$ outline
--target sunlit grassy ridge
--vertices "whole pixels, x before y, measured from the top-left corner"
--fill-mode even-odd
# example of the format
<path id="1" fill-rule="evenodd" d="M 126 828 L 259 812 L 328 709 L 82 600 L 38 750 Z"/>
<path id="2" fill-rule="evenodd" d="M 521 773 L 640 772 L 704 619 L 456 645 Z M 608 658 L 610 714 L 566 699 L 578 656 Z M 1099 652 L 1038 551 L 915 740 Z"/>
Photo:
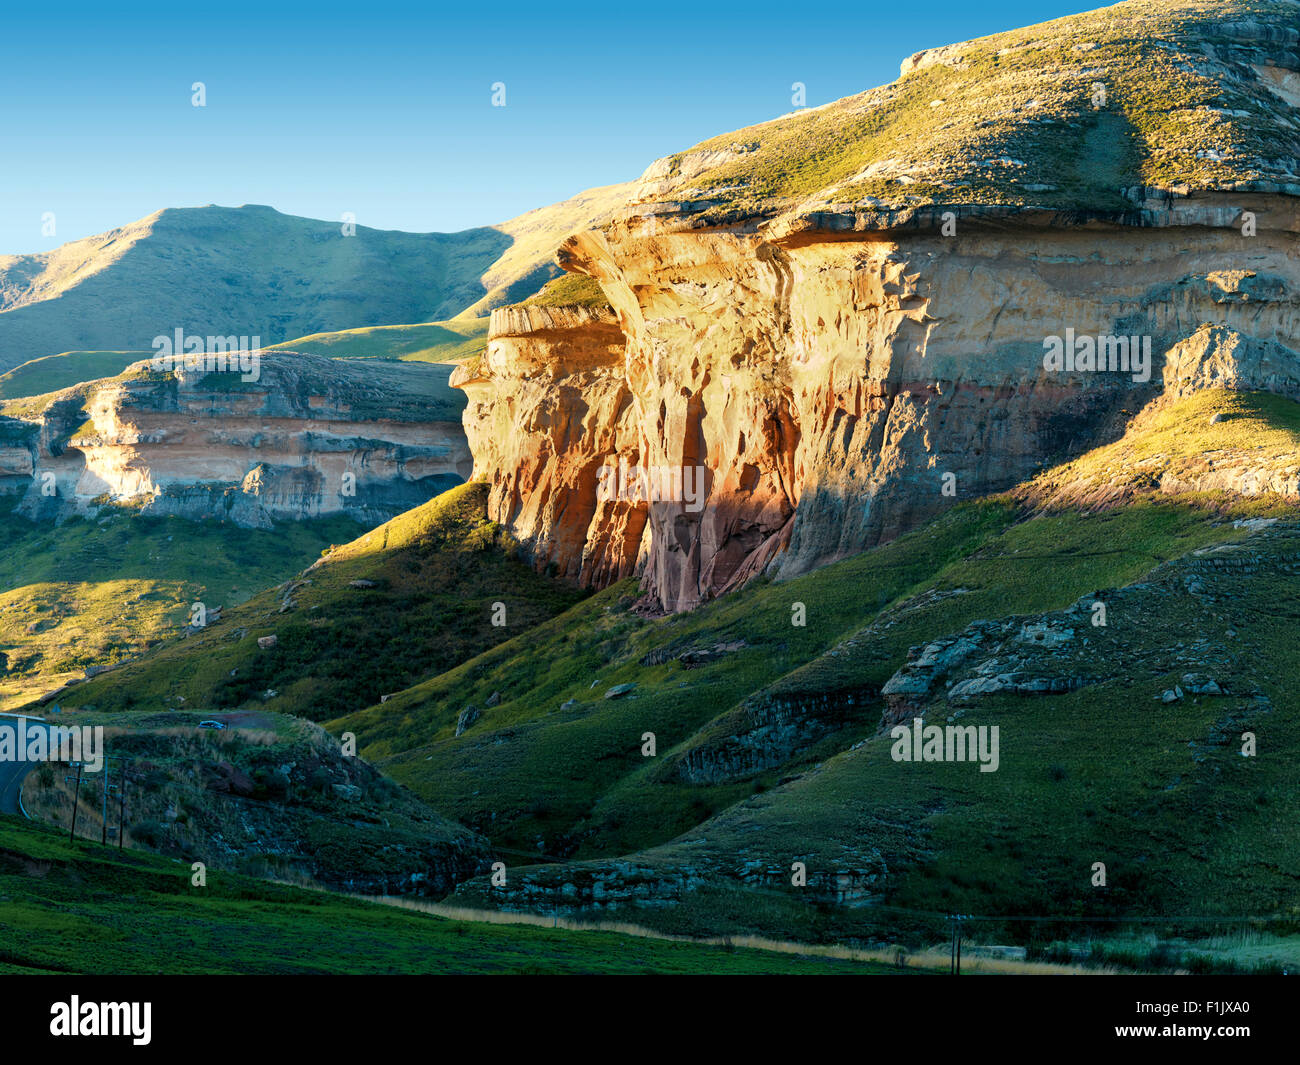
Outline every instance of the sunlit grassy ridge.
<path id="1" fill-rule="evenodd" d="M 313 334 L 272 346 L 268 349 L 304 352 L 338 358 L 367 358 L 444 363 L 458 362 L 481 354 L 486 347 L 488 317 L 406 325 L 381 326 Z"/>
<path id="2" fill-rule="evenodd" d="M 233 537 L 230 526 L 111 513 L 98 520 L 74 519 L 57 526 L 37 524 L 12 513 L 13 498 L 4 503 L 0 521 L 6 547 L 0 562 L 0 647 L 5 670 L 0 675 L 0 709 L 11 709 L 82 675 L 87 668 L 112 665 L 140 653 L 178 632 L 188 622 L 193 603 L 230 608 L 308 564 L 334 539 L 355 534 L 356 524 L 344 517 L 289 524 L 273 532 L 242 529 Z"/>
<path id="3" fill-rule="evenodd" d="M 572 605 L 583 593 L 538 575 L 520 559 L 507 534 L 485 518 L 486 485 L 473 482 L 454 489 L 329 552 L 320 563 L 278 589 L 261 592 L 209 629 L 78 690 L 77 701 L 115 709 L 162 709 L 183 697 L 192 706 L 227 708 L 251 703 L 320 720 L 366 705 L 450 667 Z M 274 635 L 276 646 L 261 650 L 257 638 Z"/>
<path id="4" fill-rule="evenodd" d="M 0 400 L 37 396 L 60 391 L 88 381 L 117 376 L 131 364 L 150 357 L 152 352 L 80 351 L 47 356 L 29 361 L 0 376 Z"/>
<path id="5" fill-rule="evenodd" d="M 539 292 L 524 301 L 524 306 L 541 306 L 548 307 L 569 306 L 608 307 L 608 301 L 598 283 L 588 276 L 579 274 L 565 274 L 547 283 Z"/>
<path id="6" fill-rule="evenodd" d="M 1043 473 L 1018 491 L 1019 496 L 1048 505 L 1068 505 L 1090 497 L 1113 503 L 1116 499 L 1159 498 L 1162 483 L 1189 485 L 1210 482 L 1215 475 L 1229 475 L 1264 491 L 1270 483 L 1300 485 L 1300 403 L 1269 393 L 1206 390 L 1175 402 L 1157 404 L 1140 414 L 1126 437 Z"/>
<path id="7" fill-rule="evenodd" d="M 1256 48 L 1256 64 L 1283 46 L 1240 31 L 1246 22 L 1274 28 L 1300 28 L 1300 11 L 1288 0 L 1136 0 L 961 44 L 887 86 L 705 141 L 671 160 L 681 187 L 668 198 L 720 201 L 726 210 L 804 197 L 842 203 L 874 198 L 887 205 L 984 203 L 1112 210 L 1122 207 L 1121 187 L 1142 185 L 1223 188 L 1242 182 L 1287 181 L 1284 163 L 1300 151 L 1300 132 L 1282 119 L 1291 109 L 1260 75 L 1233 61 L 1251 59 L 1241 46 Z M 689 157 L 716 152 L 701 171 L 682 169 Z"/>

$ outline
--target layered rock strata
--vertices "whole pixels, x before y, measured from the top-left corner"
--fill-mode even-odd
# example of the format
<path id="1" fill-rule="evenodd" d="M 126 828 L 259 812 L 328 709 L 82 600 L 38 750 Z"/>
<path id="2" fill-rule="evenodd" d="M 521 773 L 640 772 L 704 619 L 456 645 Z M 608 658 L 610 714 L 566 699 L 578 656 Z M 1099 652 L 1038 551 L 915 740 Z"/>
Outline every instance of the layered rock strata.
<path id="1" fill-rule="evenodd" d="M 262 352 L 257 380 L 244 380 L 239 373 L 179 369 L 162 373 L 142 362 L 121 376 L 46 397 L 19 420 L 6 421 L 8 446 L 0 450 L 0 485 L 23 493 L 20 511 L 34 518 L 58 518 L 106 503 L 130 504 L 149 514 L 228 520 L 245 527 L 268 527 L 275 521 L 347 514 L 369 523 L 386 520 L 465 480 L 472 465 L 459 415 L 464 397 L 445 386 L 451 368 L 409 364 L 356 363 L 286 352 Z"/>
<path id="2" fill-rule="evenodd" d="M 648 602 L 664 610 L 687 609 L 762 572 L 787 577 L 896 537 L 959 501 L 1010 487 L 1052 462 L 1119 437 L 1128 418 L 1167 389 L 1175 396 L 1200 387 L 1261 388 L 1298 396 L 1300 317 L 1300 208 L 1290 196 L 1215 193 L 1096 219 L 1042 212 L 956 212 L 956 233 L 944 236 L 942 214 L 885 219 L 855 211 L 782 218 L 778 224 L 702 230 L 636 215 L 603 231 L 576 235 L 561 248 L 561 264 L 599 280 L 612 310 L 522 308 L 494 313 L 487 355 L 452 381 L 470 394 L 465 419 L 477 475 L 491 481 L 491 514 L 529 545 L 538 564 L 597 587 L 642 567 Z M 601 499 L 600 469 L 621 466 L 663 471 L 702 470 L 704 506 L 682 499 Z M 1151 358 L 1117 370 L 1045 365 L 1053 337 L 1108 346 L 1110 337 L 1128 338 Z M 1247 210 L 1258 220 L 1253 237 L 1237 225 Z"/>

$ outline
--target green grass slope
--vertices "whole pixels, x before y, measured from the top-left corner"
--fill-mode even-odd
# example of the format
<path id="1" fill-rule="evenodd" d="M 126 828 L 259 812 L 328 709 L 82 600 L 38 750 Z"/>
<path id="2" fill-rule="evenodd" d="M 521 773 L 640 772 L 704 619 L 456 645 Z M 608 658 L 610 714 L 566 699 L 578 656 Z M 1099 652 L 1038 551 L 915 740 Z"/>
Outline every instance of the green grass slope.
<path id="1" fill-rule="evenodd" d="M 11 512 L 15 500 L 0 500 L 0 531 L 5 543 L 0 569 L 0 710 L 10 710 L 82 676 L 88 668 L 110 666 L 142 653 L 175 634 L 188 623 L 194 602 L 228 609 L 306 566 L 336 539 L 355 534 L 356 524 L 345 518 L 288 524 L 274 531 L 242 530 L 234 537 L 229 526 L 111 512 L 96 520 L 75 519 L 57 526 L 34 523 Z"/>
<path id="2" fill-rule="evenodd" d="M 0 376 L 0 401 L 31 397 L 62 391 L 81 383 L 120 375 L 130 364 L 152 357 L 149 351 L 71 351 L 30 360 Z"/>
<path id="3" fill-rule="evenodd" d="M 288 350 L 339 358 L 395 360 L 440 363 L 454 363 L 480 355 L 487 346 L 488 317 L 417 324 L 382 326 L 318 333 L 270 346 L 270 350 Z"/>
<path id="4" fill-rule="evenodd" d="M 1223 929 L 1198 918 L 1271 918 L 1274 930 L 1293 931 L 1300 914 L 1293 874 L 1300 852 L 1295 751 L 1300 738 L 1295 651 L 1300 527 L 1295 522 L 1160 566 L 1140 582 L 1102 594 L 1109 607 L 1108 626 L 1094 630 L 1086 610 L 1013 620 L 992 656 L 1018 655 L 1018 667 L 1085 682 L 1073 691 L 1038 695 L 998 694 L 962 700 L 934 694 L 909 711 L 931 722 L 1000 727 L 1000 769 L 982 774 L 973 763 L 904 763 L 892 759 L 892 737 L 875 731 L 775 788 L 758 792 L 665 846 L 632 856 L 644 877 L 691 870 L 704 890 L 686 895 L 667 927 L 782 928 L 788 935 L 871 934 L 899 918 L 874 914 L 864 902 L 923 913 L 963 912 L 999 918 L 983 927 L 996 942 L 1051 937 L 1112 926 L 1113 919 L 1154 918 L 1152 929 L 1198 936 Z M 1073 633 L 1065 654 L 1034 653 L 1032 625 Z M 806 862 L 817 891 L 800 893 L 779 873 L 795 859 Z M 604 863 L 539 873 L 539 881 L 581 881 Z M 851 879 L 859 909 L 828 887 L 840 877 Z M 1062 916 L 1056 926 L 1013 920 L 1013 914 Z M 1243 758 L 1244 734 L 1254 735 L 1259 752 Z M 971 679 L 974 669 L 955 670 L 942 683 Z M 1107 883 L 1094 885 L 1095 862 L 1105 863 Z M 1192 692 L 1207 677 L 1219 693 Z"/>
<path id="5" fill-rule="evenodd" d="M 104 709 L 166 709 L 183 697 L 188 705 L 216 709 L 254 705 L 319 720 L 348 712 L 454 666 L 570 607 L 583 593 L 539 575 L 517 557 L 516 545 L 485 516 L 486 484 L 462 485 L 334 550 L 293 579 L 225 613 L 220 623 L 77 689 L 76 702 Z M 274 647 L 259 648 L 258 638 L 276 636 Z"/>
<path id="6" fill-rule="evenodd" d="M 4 817 L 0 821 L 0 971 L 12 974 L 365 973 L 863 973 L 894 971 L 882 965 L 636 938 L 604 932 L 583 932 L 453 921 L 321 892 L 306 891 L 230 873 L 208 872 L 206 887 L 191 886 L 191 866 L 158 857 L 69 842 L 64 835 Z"/>

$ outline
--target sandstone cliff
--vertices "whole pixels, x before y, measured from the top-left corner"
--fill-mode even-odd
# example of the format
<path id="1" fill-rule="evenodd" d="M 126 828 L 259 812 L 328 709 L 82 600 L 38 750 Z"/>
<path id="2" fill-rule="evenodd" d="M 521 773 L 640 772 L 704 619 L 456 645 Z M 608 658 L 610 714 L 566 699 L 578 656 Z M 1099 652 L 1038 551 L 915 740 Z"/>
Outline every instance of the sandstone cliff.
<path id="1" fill-rule="evenodd" d="M 1213 386 L 1295 392 L 1300 310 L 1300 118 L 1295 111 L 1300 5 L 1277 0 L 1247 19 L 1226 2 L 1133 3 L 912 58 L 894 85 L 713 141 L 650 167 L 628 212 L 606 227 L 569 238 L 559 263 L 598 282 L 611 308 L 496 311 L 486 357 L 452 379 L 470 394 L 465 419 L 477 475 L 491 483 L 491 515 L 532 548 L 535 563 L 596 586 L 641 568 L 650 609 L 685 610 L 762 572 L 785 578 L 892 538 L 953 504 L 1028 479 L 1043 465 L 1118 438 L 1128 418 L 1162 395 Z M 619 465 L 661 471 L 701 470 L 706 500 L 606 498 L 598 471 Z M 1078 336 L 1150 344 L 1151 363 L 1122 372 L 1045 364 L 1048 338 Z"/>
<path id="2" fill-rule="evenodd" d="M 0 489 L 23 493 L 20 510 L 32 518 L 57 518 L 105 503 L 130 504 L 149 514 L 228 520 L 246 527 L 268 527 L 277 519 L 295 520 L 344 512 L 364 522 L 382 522 L 465 480 L 472 464 L 458 417 L 464 398 L 446 387 L 449 366 L 355 362 L 284 352 L 263 352 L 256 381 L 244 381 L 237 373 L 179 369 L 162 373 L 141 362 L 120 376 L 5 407 L 10 416 L 0 428 Z"/>

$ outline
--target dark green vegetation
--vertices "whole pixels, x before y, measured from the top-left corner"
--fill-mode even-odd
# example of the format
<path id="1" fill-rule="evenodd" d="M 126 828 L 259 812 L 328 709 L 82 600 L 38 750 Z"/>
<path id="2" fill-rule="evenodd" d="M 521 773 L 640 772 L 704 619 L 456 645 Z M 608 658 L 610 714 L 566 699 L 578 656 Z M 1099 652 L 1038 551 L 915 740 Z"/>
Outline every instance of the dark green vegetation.
<path id="1" fill-rule="evenodd" d="M 3 817 L 0 821 L 0 973 L 627 973 L 858 973 L 895 971 L 885 966 L 750 950 L 657 941 L 613 934 L 465 923 L 288 887 L 231 873 L 209 872 L 206 887 L 192 887 L 190 866 L 134 851 L 122 854 L 87 843 L 72 844 L 58 833 Z"/>
<path id="2" fill-rule="evenodd" d="M 983 926 L 991 940 L 1046 945 L 1088 926 L 1017 923 L 1013 914 L 1059 914 L 1105 923 L 1116 916 L 1154 917 L 1161 937 L 1226 931 L 1179 923 L 1185 915 L 1282 917 L 1264 930 L 1285 935 L 1297 908 L 1288 869 L 1300 867 L 1300 838 L 1280 828 L 1300 818 L 1294 751 L 1300 744 L 1295 643 L 1300 570 L 1295 506 L 1266 493 L 1246 498 L 1232 490 L 1153 492 L 1165 471 L 1195 482 L 1198 454 L 1267 470 L 1300 447 L 1295 403 L 1266 396 L 1206 393 L 1143 413 L 1124 439 L 1045 474 L 1016 494 L 965 504 L 900 540 L 785 583 L 759 582 L 689 614 L 650 620 L 633 611 L 635 582 L 623 582 L 579 602 L 513 559 L 501 533 L 481 518 L 485 485 L 467 485 L 334 553 L 333 559 L 213 629 L 85 686 L 85 699 L 107 709 L 187 697 L 189 707 L 262 706 L 287 707 L 359 737 L 360 753 L 445 815 L 481 833 L 512 862 L 511 887 L 502 892 L 473 879 L 455 896 L 470 905 L 569 911 L 601 898 L 625 918 L 680 933 L 931 942 L 943 932 L 927 914 L 958 910 L 1007 920 Z M 894 761 L 887 727 L 917 714 L 931 722 L 999 726 L 1000 767 Z M 1064 485 L 1087 485 L 1113 468 L 1135 471 L 1130 493 L 1088 510 L 1068 505 Z M 894 676 L 924 679 L 901 696 L 882 693 Z M 509 629 L 487 628 L 493 601 L 505 602 Z M 790 887 L 791 862 L 807 864 L 808 887 Z M 1256 734 L 1258 755 L 1241 757 L 1243 732 Z M 956 693 L 991 677 L 1006 681 L 969 696 Z M 1093 862 L 1106 863 L 1107 887 L 1092 887 Z M 275 632 L 277 648 L 258 652 L 253 637 Z M 413 565 L 429 582 L 402 583 Z M 656 754 L 641 753 L 652 731 Z"/>
<path id="3" fill-rule="evenodd" d="M 90 711 L 62 712 L 60 726 L 102 727 L 112 760 L 110 782 L 125 787 L 125 844 L 223 869 L 371 895 L 445 895 L 460 880 L 489 868 L 486 842 L 440 816 L 364 761 L 347 755 L 338 741 L 307 721 L 258 710 L 215 716 L 225 729 L 199 728 L 213 713 L 104 714 Z M 67 829 L 72 824 L 73 790 L 62 767 L 41 767 L 24 781 L 23 809 L 33 820 Z M 103 839 L 102 777 L 83 773 L 77 833 L 95 841 Z M 122 816 L 117 795 L 108 805 L 109 842 Z"/>
<path id="4" fill-rule="evenodd" d="M 274 590 L 262 592 L 201 633 L 80 688 L 76 701 L 103 709 L 165 709 L 184 699 L 189 705 L 215 709 L 255 705 L 321 720 L 354 710 L 439 673 L 571 606 L 582 594 L 538 575 L 517 557 L 517 548 L 498 527 L 484 519 L 486 485 L 471 484 L 458 487 L 341 547 L 328 551 L 318 564 Z M 258 638 L 276 636 L 274 647 L 259 648 Z M 493 610 L 497 602 L 505 603 L 504 616 Z"/>
<path id="5" fill-rule="evenodd" d="M 76 518 L 59 525 L 36 523 L 14 513 L 15 497 L 0 497 L 0 534 L 6 547 L 0 557 L 0 709 L 9 710 L 82 675 L 87 668 L 110 666 L 141 653 L 176 633 L 189 622 L 193 603 L 230 609 L 261 589 L 300 570 L 333 542 L 356 534 L 356 523 L 346 517 L 288 524 L 273 531 L 245 530 L 214 522 L 196 523 L 174 518 L 146 518 L 110 507 L 97 519 Z"/>

